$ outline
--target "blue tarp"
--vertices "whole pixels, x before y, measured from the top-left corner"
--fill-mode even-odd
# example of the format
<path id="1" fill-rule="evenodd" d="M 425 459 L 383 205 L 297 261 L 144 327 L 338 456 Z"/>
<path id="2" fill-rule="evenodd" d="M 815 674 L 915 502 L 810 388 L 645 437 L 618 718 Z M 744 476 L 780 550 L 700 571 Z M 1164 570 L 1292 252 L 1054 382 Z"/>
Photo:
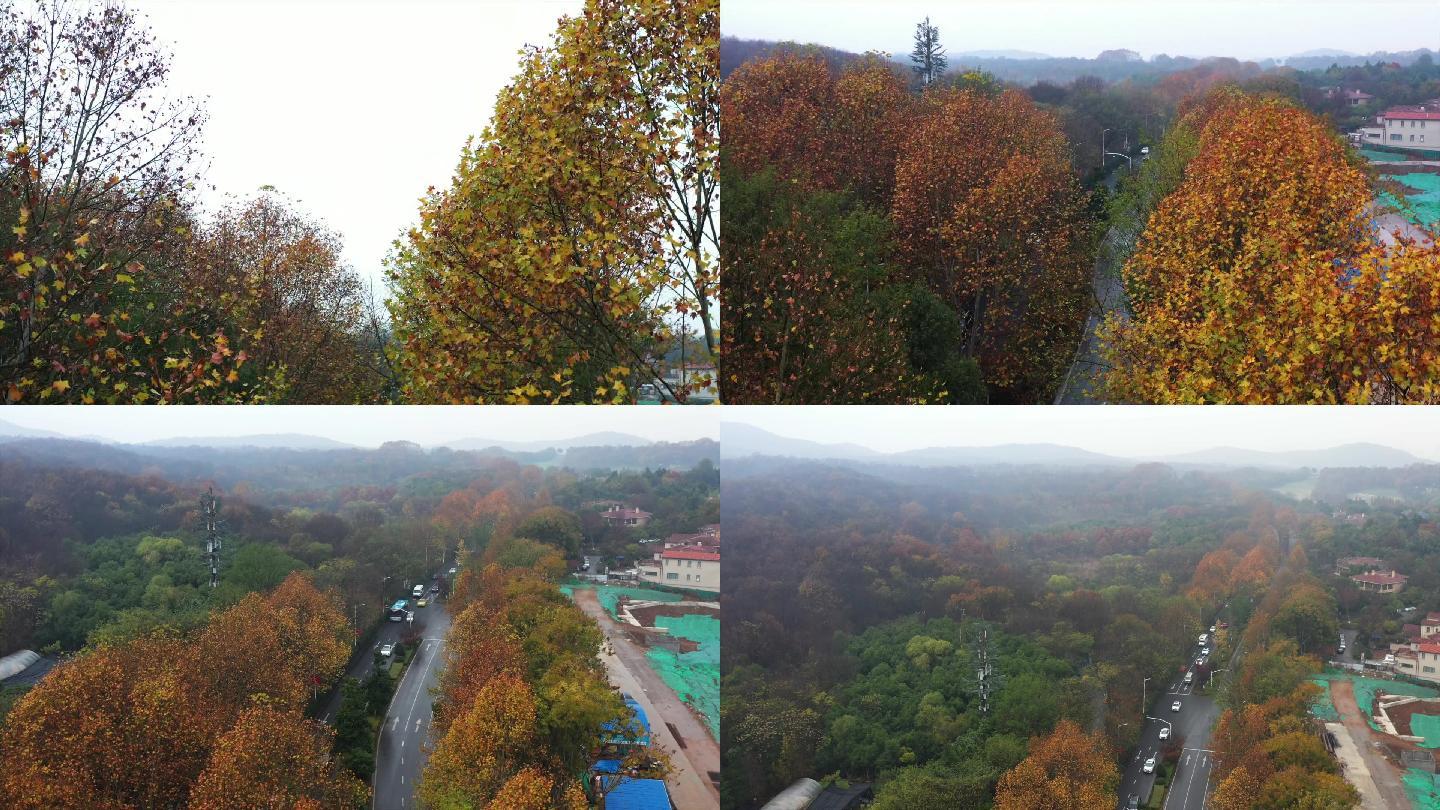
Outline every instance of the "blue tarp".
<path id="1" fill-rule="evenodd" d="M 608 721 L 602 725 L 602 731 L 607 732 L 607 736 L 602 740 L 607 744 L 633 744 L 647 747 L 650 743 L 650 726 L 644 709 L 632 698 L 627 695 L 624 698 L 625 704 L 633 713 L 632 719 L 628 725 L 629 735 L 619 732 L 616 722 Z"/>
<path id="2" fill-rule="evenodd" d="M 634 779 L 621 776 L 619 784 L 605 794 L 604 807 L 608 810 L 673 810 L 668 794 L 663 781 L 654 779 Z"/>
<path id="3" fill-rule="evenodd" d="M 614 774 L 619 773 L 622 761 L 613 759 L 601 759 L 592 764 L 591 772 Z"/>

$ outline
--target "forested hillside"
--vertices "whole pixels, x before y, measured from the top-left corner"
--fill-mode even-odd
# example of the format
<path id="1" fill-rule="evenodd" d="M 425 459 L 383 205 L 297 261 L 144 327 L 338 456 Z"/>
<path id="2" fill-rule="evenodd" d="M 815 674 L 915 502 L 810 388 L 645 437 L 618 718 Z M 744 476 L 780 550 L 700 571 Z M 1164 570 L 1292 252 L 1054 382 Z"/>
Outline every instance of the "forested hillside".
<path id="1" fill-rule="evenodd" d="M 723 505 L 733 551 L 727 566 L 723 720 L 727 741 L 722 797 L 725 808 L 754 808 L 800 776 L 877 782 L 876 808 L 899 810 L 925 801 L 947 806 L 1016 808 L 1043 806 L 1053 790 L 1084 797 L 1077 806 L 1114 805 L 1143 722 L 1140 683 L 1167 684 L 1221 606 L 1239 632 L 1261 605 L 1248 645 L 1264 651 L 1249 668 L 1309 651 L 1329 630 L 1295 623 L 1310 595 L 1273 578 L 1287 564 L 1298 571 L 1308 565 L 1294 540 L 1328 519 L 1276 505 L 1272 497 L 1206 473 L 1177 474 L 1156 464 L 1128 470 L 914 469 L 776 463 L 752 475 L 726 476 Z M 1277 756 L 1268 773 L 1299 767 L 1273 789 L 1281 804 L 1326 795 L 1349 801 L 1327 772 Z M 1237 710 L 1272 695 L 1244 693 L 1232 699 Z M 1222 664 L 1195 666 L 1202 683 Z M 1173 764 L 1179 744 L 1163 755 Z"/>

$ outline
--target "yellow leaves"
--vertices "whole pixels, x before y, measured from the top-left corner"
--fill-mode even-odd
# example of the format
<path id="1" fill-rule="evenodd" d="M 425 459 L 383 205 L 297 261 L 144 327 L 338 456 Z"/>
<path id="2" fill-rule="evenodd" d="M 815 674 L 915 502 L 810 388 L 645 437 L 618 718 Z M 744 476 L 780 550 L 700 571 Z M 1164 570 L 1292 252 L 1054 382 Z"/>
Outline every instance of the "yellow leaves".
<path id="1" fill-rule="evenodd" d="M 76 247 L 83 247 L 89 242 L 90 236 L 89 231 L 81 234 L 73 240 Z"/>
<path id="2" fill-rule="evenodd" d="M 26 262 L 20 264 L 16 269 L 16 273 L 22 278 L 27 278 L 33 273 L 34 269 L 31 263 Z"/>
<path id="3" fill-rule="evenodd" d="M 17 251 L 10 256 L 10 262 L 18 264 L 24 262 L 26 258 L 26 254 L 22 251 Z"/>
<path id="4" fill-rule="evenodd" d="M 52 389 L 57 393 L 63 393 L 69 390 L 71 386 L 69 382 L 65 380 L 57 380 L 52 383 Z"/>

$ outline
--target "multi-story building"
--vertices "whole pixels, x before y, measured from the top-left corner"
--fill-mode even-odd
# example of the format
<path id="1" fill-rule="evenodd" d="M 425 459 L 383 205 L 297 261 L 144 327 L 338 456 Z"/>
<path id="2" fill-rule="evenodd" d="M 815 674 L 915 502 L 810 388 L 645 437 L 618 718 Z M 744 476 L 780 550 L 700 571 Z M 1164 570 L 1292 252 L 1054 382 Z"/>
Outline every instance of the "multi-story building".
<path id="1" fill-rule="evenodd" d="M 682 546 L 666 549 L 660 553 L 661 571 L 661 583 L 674 587 L 718 593 L 720 589 L 720 577 L 721 555 L 717 549 L 704 546 Z"/>
<path id="2" fill-rule="evenodd" d="M 1377 118 L 1382 131 L 1382 144 L 1387 146 L 1426 151 L 1440 151 L 1440 104 L 1428 103 L 1423 105 L 1390 107 Z"/>

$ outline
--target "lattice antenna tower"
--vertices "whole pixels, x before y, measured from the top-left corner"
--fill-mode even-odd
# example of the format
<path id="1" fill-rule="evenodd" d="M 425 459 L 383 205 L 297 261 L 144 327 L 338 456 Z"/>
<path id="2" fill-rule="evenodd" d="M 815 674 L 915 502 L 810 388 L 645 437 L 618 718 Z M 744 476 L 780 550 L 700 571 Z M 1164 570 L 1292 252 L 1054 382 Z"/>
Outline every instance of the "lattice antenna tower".
<path id="1" fill-rule="evenodd" d="M 221 504 L 220 499 L 215 495 L 211 486 L 200 498 L 201 515 L 206 535 L 206 552 L 210 570 L 210 587 L 214 588 L 218 586 L 219 577 L 218 572 L 222 541 L 219 533 L 220 523 L 218 516 Z"/>

